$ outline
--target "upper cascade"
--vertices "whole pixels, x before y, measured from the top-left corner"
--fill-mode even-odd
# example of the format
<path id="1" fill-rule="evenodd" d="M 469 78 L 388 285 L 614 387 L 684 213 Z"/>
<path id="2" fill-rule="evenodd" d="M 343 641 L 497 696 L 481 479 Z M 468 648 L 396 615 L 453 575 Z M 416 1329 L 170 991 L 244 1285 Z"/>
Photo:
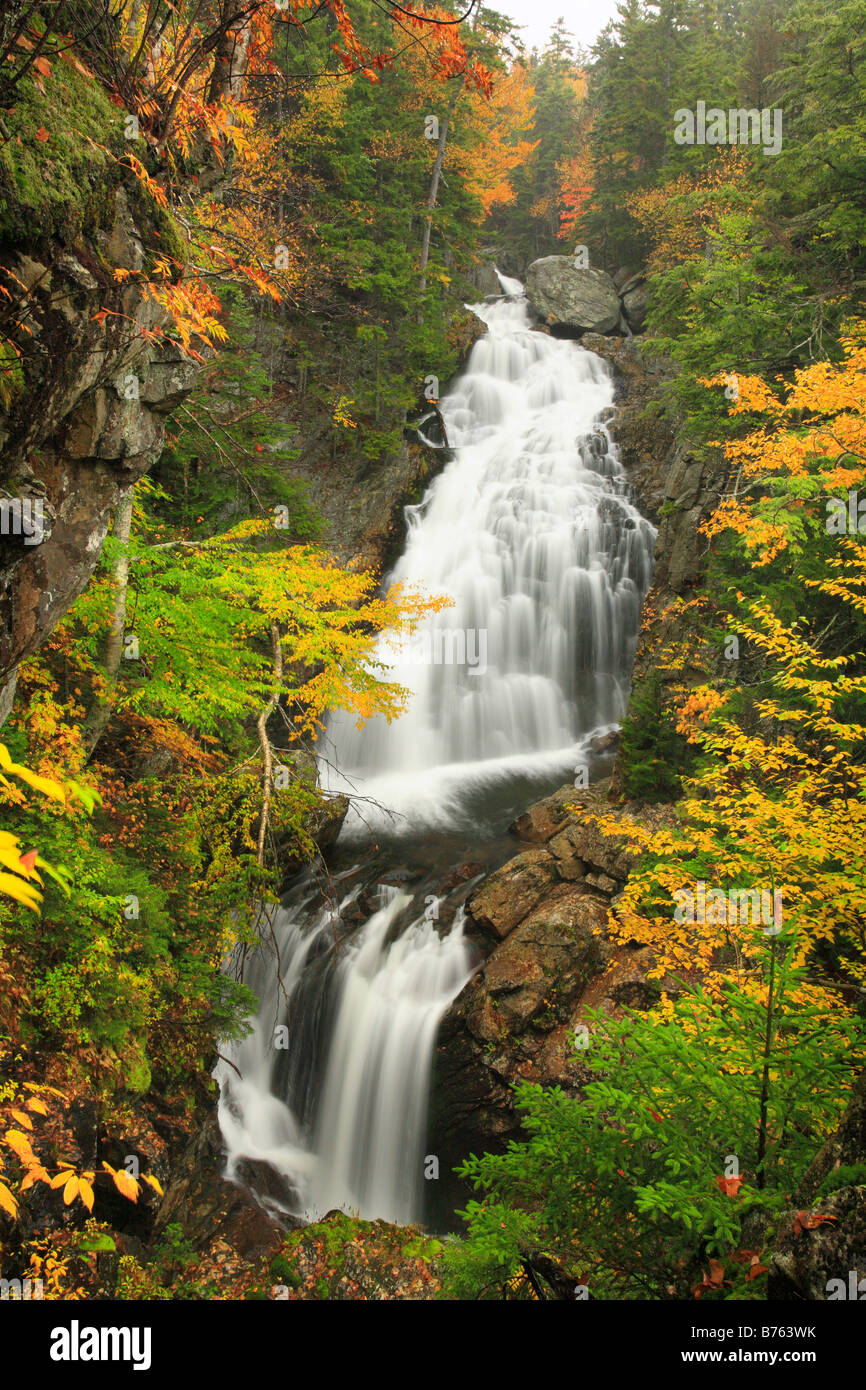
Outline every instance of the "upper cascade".
<path id="1" fill-rule="evenodd" d="M 472 806 L 479 793 L 523 776 L 555 780 L 581 762 L 588 736 L 619 721 L 625 709 L 641 604 L 651 579 L 655 530 L 631 504 L 625 475 L 604 421 L 612 414 L 614 391 L 610 370 L 600 358 L 575 343 L 532 330 L 521 283 L 500 275 L 505 298 L 471 306 L 489 330 L 474 346 L 464 371 L 440 405 L 454 456 L 417 506 L 407 508 L 408 537 L 389 582 L 448 597 L 453 605 L 429 616 L 412 635 L 392 631 L 380 639 L 375 658 L 391 668 L 391 678 L 413 692 L 406 713 L 389 725 L 381 716 L 359 731 L 347 713 L 332 717 L 321 777 L 326 790 L 352 792 L 358 800 L 346 831 L 364 824 L 398 833 L 423 826 L 459 828 L 475 823 Z"/>

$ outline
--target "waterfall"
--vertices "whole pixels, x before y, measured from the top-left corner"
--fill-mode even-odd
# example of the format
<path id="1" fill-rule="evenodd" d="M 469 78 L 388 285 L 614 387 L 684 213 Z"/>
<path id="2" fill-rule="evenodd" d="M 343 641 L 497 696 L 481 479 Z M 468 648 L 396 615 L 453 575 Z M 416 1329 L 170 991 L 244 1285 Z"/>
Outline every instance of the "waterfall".
<path id="1" fill-rule="evenodd" d="M 390 677 L 413 693 L 406 714 L 389 725 L 381 715 L 359 731 L 348 713 L 332 717 L 322 780 L 327 790 L 353 793 L 353 816 L 345 833 L 364 829 L 412 834 L 423 828 L 471 828 L 477 821 L 479 798 L 522 775 L 553 781 L 566 779 L 584 759 L 588 736 L 615 726 L 625 711 L 641 603 L 651 578 L 655 531 L 629 501 L 626 478 L 605 423 L 613 408 L 613 377 L 600 358 L 575 343 L 531 330 L 523 293 L 473 307 L 489 329 L 473 348 L 465 371 L 440 406 L 454 456 L 417 506 L 409 508 L 406 546 L 388 581 L 452 599 L 452 606 L 427 618 L 416 633 L 384 633 L 375 658 L 392 669 Z M 500 279 L 512 292 L 519 282 Z"/>
<path id="2" fill-rule="evenodd" d="M 227 1177 L 243 1177 L 244 1165 L 265 1164 L 285 1180 L 282 1193 L 269 1195 L 272 1208 L 314 1219 L 336 1206 L 359 1215 L 408 1223 L 420 1214 L 430 1065 L 439 1018 L 472 974 L 473 954 L 464 939 L 461 912 L 447 935 L 436 931 L 435 899 L 420 916 L 411 916 L 412 895 L 382 886 L 376 908 L 362 928 L 345 937 L 341 916 L 357 894 L 357 888 L 335 905 L 319 900 L 318 892 L 262 919 L 261 943 L 243 963 L 243 978 L 260 998 L 250 1034 L 221 1060 L 215 1074 L 220 1083 L 219 1118 L 229 1157 Z"/>
<path id="3" fill-rule="evenodd" d="M 472 307 L 489 329 L 472 350 L 466 369 L 441 405 L 453 456 L 417 506 L 407 508 L 408 540 L 389 581 L 450 597 L 453 606 L 427 618 L 414 633 L 384 633 L 375 655 L 412 694 L 406 714 L 392 724 L 377 718 L 359 732 L 347 714 L 331 718 L 320 775 L 324 787 L 353 794 L 343 842 L 372 829 L 389 837 L 460 834 L 501 823 L 502 806 L 523 786 L 551 789 L 587 762 L 590 737 L 615 725 L 624 713 L 641 605 L 650 579 L 655 531 L 635 508 L 606 423 L 613 411 L 613 381 L 603 361 L 577 344 L 532 330 L 521 285 L 502 276 L 503 298 Z M 221 1083 L 220 1120 L 229 1156 L 227 1176 L 250 1180 L 271 1207 L 313 1218 L 336 1206 L 369 1217 L 408 1222 L 422 1214 L 424 1147 L 429 1081 L 438 1022 L 472 974 L 474 962 L 459 907 L 448 932 L 439 932 L 437 899 L 374 882 L 365 884 L 353 869 L 337 879 L 355 885 L 341 897 L 324 897 L 311 878 L 302 879 L 285 905 L 262 916 L 259 946 L 237 954 L 233 965 L 260 1001 L 247 1039 L 229 1046 L 215 1073 Z M 278 1180 L 261 1185 L 261 1164 Z"/>

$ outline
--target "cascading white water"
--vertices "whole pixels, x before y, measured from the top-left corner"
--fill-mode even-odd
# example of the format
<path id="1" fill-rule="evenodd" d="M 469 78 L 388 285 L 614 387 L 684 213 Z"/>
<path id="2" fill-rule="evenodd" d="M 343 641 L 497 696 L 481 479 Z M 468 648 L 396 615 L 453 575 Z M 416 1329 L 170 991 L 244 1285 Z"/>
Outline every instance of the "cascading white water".
<path id="1" fill-rule="evenodd" d="M 409 539 L 390 580 L 453 598 L 453 607 L 427 620 L 408 643 L 400 633 L 383 636 L 376 657 L 394 667 L 393 678 L 414 692 L 407 714 L 391 725 L 377 719 L 359 733 L 348 716 L 333 717 L 321 777 L 325 787 L 356 793 L 354 833 L 369 825 L 394 832 L 467 829 L 477 823 L 479 799 L 527 776 L 555 781 L 584 760 L 590 735 L 615 723 L 624 711 L 642 598 L 650 582 L 654 531 L 629 502 L 625 477 L 603 421 L 613 405 L 613 382 L 602 360 L 575 344 L 531 330 L 521 285 L 501 277 L 506 299 L 473 307 L 489 328 L 442 408 L 454 457 L 409 515 Z M 405 1222 L 420 1216 L 427 1098 L 437 1023 L 473 972 L 460 911 L 449 934 L 440 937 L 430 909 L 419 915 L 409 894 L 382 885 L 365 924 L 347 935 L 342 918 L 359 894 L 358 886 L 337 906 L 306 885 L 297 888 L 293 903 L 262 922 L 262 943 L 243 963 L 243 978 L 260 1000 L 250 1035 L 219 1063 L 221 1125 L 229 1155 L 228 1176 L 240 1176 L 258 1161 L 286 1179 L 272 1204 L 311 1218 L 337 1206 L 363 1215 Z"/>
<path id="2" fill-rule="evenodd" d="M 359 731 L 349 715 L 336 714 L 329 724 L 330 756 L 321 774 L 326 789 L 356 794 L 354 825 L 408 832 L 424 827 L 459 828 L 474 824 L 477 793 L 522 775 L 562 776 L 581 760 L 587 736 L 616 723 L 624 713 L 642 599 L 650 582 L 655 531 L 628 500 L 625 476 L 602 419 L 613 412 L 613 381 L 603 360 L 575 344 L 530 329 L 526 300 L 517 281 L 502 281 L 510 297 L 473 308 L 489 327 L 441 409 L 454 455 L 420 504 L 407 510 L 409 537 L 389 581 L 453 599 L 453 606 L 427 618 L 415 635 L 385 633 L 375 654 L 398 683 L 414 692 L 407 713 L 390 725 L 381 716 Z"/>
<path id="3" fill-rule="evenodd" d="M 286 1179 L 286 1196 L 271 1200 L 274 1206 L 312 1219 L 337 1206 L 363 1216 L 407 1223 L 419 1216 L 423 1168 L 423 1148 L 432 1051 L 439 1018 L 472 974 L 472 953 L 464 939 L 461 914 L 447 936 L 438 935 L 431 905 L 394 937 L 396 926 L 412 902 L 411 895 L 384 886 L 378 891 L 381 905 L 355 934 L 341 939 L 342 916 L 354 893 L 338 904 L 301 902 L 291 910 L 277 909 L 262 926 L 262 943 L 245 962 L 243 976 L 261 1001 L 249 1037 L 231 1047 L 214 1074 L 220 1082 L 219 1118 L 229 1157 L 227 1176 L 237 1177 L 243 1160 L 265 1163 Z"/>

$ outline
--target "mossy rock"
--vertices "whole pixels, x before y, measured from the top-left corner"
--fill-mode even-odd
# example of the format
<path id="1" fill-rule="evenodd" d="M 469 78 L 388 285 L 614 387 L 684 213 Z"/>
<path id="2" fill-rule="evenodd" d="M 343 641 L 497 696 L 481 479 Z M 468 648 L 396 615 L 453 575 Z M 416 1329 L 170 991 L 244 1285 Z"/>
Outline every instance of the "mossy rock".
<path id="1" fill-rule="evenodd" d="M 284 1277 L 279 1281 L 289 1287 L 289 1298 L 305 1300 L 421 1300 L 434 1298 L 440 1287 L 439 1270 L 444 1247 L 442 1242 L 415 1227 L 401 1227 L 382 1220 L 371 1222 L 347 1215 L 341 1211 L 332 1211 L 320 1221 L 294 1232 L 285 1241 L 269 1266 L 291 1271 L 292 1278 Z"/>
<path id="2" fill-rule="evenodd" d="M 14 245 L 56 235 L 68 241 L 94 229 L 109 226 L 114 214 L 113 190 L 124 174 L 116 160 L 128 146 L 124 138 L 125 113 L 113 105 L 97 80 L 78 72 L 70 62 L 53 58 L 50 73 L 42 79 L 43 91 L 26 75 L 16 87 L 14 107 L 3 114 L 10 137 L 0 149 L 0 244 Z"/>

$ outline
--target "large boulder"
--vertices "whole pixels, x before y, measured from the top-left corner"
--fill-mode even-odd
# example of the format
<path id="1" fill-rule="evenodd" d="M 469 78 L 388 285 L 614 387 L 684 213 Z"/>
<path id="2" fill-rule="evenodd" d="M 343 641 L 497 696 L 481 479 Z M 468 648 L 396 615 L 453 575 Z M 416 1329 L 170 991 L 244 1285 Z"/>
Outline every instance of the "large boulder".
<path id="1" fill-rule="evenodd" d="M 613 944 L 607 933 L 608 912 L 636 858 L 624 834 L 605 835 L 592 821 L 593 814 L 638 815 L 643 823 L 658 829 L 672 814 L 668 808 L 611 805 L 607 800 L 608 781 L 581 790 L 568 785 L 528 809 L 510 829 L 531 846 L 492 872 L 468 899 L 468 928 L 485 948 L 486 959 L 443 1017 L 439 1032 L 431 1097 L 430 1152 L 438 1156 L 441 1177 L 434 1194 L 443 1218 L 467 1197 L 451 1177 L 454 1167 L 471 1152 L 498 1151 L 521 1133 L 512 1088 L 520 1080 L 558 1087 L 575 1096 L 589 1078 L 586 1050 L 575 1040 L 577 1030 L 591 1048 L 590 1009 L 618 1018 L 626 1008 L 648 1009 L 658 1001 L 659 985 L 651 976 L 655 963 L 652 948 Z"/>
<path id="2" fill-rule="evenodd" d="M 498 296 L 503 293 L 501 284 L 498 277 L 496 267 L 492 260 L 482 262 L 473 268 L 469 277 L 482 296 Z"/>
<path id="3" fill-rule="evenodd" d="M 577 335 L 586 332 L 605 334 L 616 332 L 620 325 L 621 309 L 620 300 L 612 279 L 605 271 L 591 268 L 577 269 L 571 256 L 548 256 L 532 262 L 527 272 L 526 293 L 530 302 L 540 316 L 551 328 L 567 330 Z"/>
<path id="4" fill-rule="evenodd" d="M 281 1226 L 264 1208 L 247 1188 L 224 1178 L 225 1154 L 218 1123 L 214 1114 L 173 1164 L 172 1177 L 156 1215 L 153 1234 L 158 1240 L 170 1225 L 177 1225 L 194 1250 L 205 1254 L 218 1241 L 242 1260 L 251 1260 L 274 1251 L 278 1247 L 283 1234 Z M 262 1181 L 262 1172 L 247 1174 Z"/>
<path id="5" fill-rule="evenodd" d="M 439 1160 L 440 1180 L 437 1196 L 445 1208 L 462 1204 L 462 1193 L 452 1185 L 451 1172 L 471 1151 L 498 1150 L 521 1132 L 515 1112 L 512 1085 L 522 1080 L 565 1086 L 573 1092 L 585 1077 L 584 1054 L 575 1048 L 574 1035 L 581 1000 L 587 988 L 605 973 L 615 954 L 604 932 L 608 905 L 603 897 L 576 884 L 561 882 L 554 885 L 488 957 L 444 1017 L 439 1032 L 432 1090 L 429 1147 Z"/>

